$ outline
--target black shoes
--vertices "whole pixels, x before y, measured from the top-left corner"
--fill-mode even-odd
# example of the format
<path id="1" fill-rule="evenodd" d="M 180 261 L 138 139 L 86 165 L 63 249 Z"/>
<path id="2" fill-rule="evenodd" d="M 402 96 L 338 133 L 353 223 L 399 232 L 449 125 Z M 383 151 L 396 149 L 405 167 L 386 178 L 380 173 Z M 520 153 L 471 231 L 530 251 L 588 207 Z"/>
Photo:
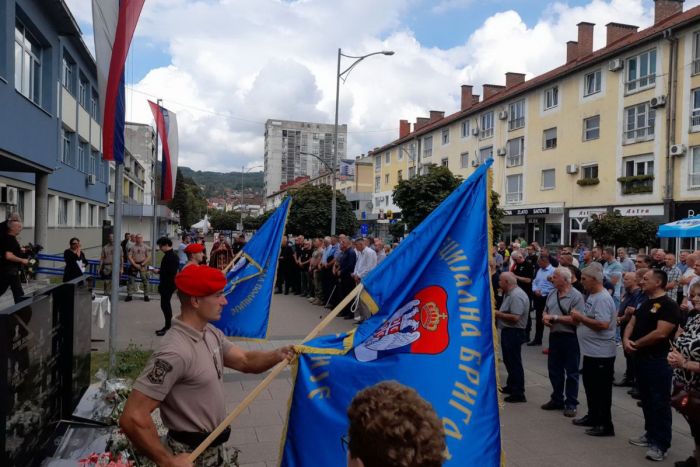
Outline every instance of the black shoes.
<path id="1" fill-rule="evenodd" d="M 678 461 L 674 463 L 674 467 L 697 467 L 697 460 L 692 456 L 690 456 L 690 457 L 683 461 Z"/>
<path id="2" fill-rule="evenodd" d="M 511 390 L 511 389 L 506 386 L 504 386 L 499 388 L 499 392 L 510 395 L 512 391 Z"/>
<path id="3" fill-rule="evenodd" d="M 171 327 L 167 326 L 159 330 L 155 331 L 155 334 L 158 336 L 164 336 L 169 329 Z"/>
<path id="4" fill-rule="evenodd" d="M 585 416 L 578 418 L 572 420 L 572 424 L 576 426 L 587 427 L 594 427 L 595 425 L 591 419 L 588 415 L 585 415 Z"/>
<path id="5" fill-rule="evenodd" d="M 148 295 L 144 295 L 144 301 L 146 302 L 150 302 L 150 297 Z"/>
<path id="6" fill-rule="evenodd" d="M 556 402 L 552 400 L 551 400 L 541 406 L 541 409 L 550 411 L 557 410 L 563 410 L 564 408 L 564 404 L 561 404 Z"/>
<path id="7" fill-rule="evenodd" d="M 607 427 L 600 425 L 602 426 L 595 426 L 586 430 L 585 429 L 585 434 L 591 436 L 600 437 L 604 437 L 615 436 L 614 428 L 611 426 Z"/>
<path id="8" fill-rule="evenodd" d="M 504 398 L 504 401 L 510 403 L 523 403 L 527 402 L 526 398 L 524 395 L 520 396 L 515 395 L 511 395 Z"/>
<path id="9" fill-rule="evenodd" d="M 132 296 L 128 295 L 127 296 L 125 299 L 125 302 L 129 302 L 132 301 Z"/>

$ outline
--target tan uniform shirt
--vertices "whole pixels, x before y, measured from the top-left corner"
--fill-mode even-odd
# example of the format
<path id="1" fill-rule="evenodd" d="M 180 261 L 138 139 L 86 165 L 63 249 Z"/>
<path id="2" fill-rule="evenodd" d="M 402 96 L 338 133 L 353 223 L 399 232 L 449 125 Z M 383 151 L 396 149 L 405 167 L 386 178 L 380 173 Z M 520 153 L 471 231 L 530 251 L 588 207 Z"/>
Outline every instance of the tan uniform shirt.
<path id="1" fill-rule="evenodd" d="M 149 253 L 149 249 L 146 245 L 142 243 L 143 244 L 136 244 L 128 251 L 131 257 L 135 263 L 140 264 L 144 262 L 147 258 Z"/>
<path id="2" fill-rule="evenodd" d="M 163 339 L 161 346 L 151 357 L 144 370 L 134 384 L 134 388 L 151 398 L 161 402 L 160 411 L 165 427 L 176 431 L 197 432 L 211 432 L 222 422 L 226 415 L 223 381 L 223 356 L 233 345 L 225 337 L 221 331 L 209 324 L 202 333 L 175 318 L 172 323 L 172 327 Z"/>
<path id="3" fill-rule="evenodd" d="M 111 265 L 113 261 L 113 254 L 114 248 L 113 244 L 104 244 L 101 255 L 101 260 L 104 265 Z"/>

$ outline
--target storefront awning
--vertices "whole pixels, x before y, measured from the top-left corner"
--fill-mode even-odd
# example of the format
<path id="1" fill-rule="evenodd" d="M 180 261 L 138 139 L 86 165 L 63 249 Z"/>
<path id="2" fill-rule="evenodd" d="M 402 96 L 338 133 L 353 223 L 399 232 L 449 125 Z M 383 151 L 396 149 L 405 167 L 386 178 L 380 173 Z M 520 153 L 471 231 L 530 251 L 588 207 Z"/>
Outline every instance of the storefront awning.
<path id="1" fill-rule="evenodd" d="M 663 238 L 693 238 L 700 237 L 700 215 L 696 215 L 685 219 L 661 225 L 660 224 L 657 234 L 658 237 Z"/>

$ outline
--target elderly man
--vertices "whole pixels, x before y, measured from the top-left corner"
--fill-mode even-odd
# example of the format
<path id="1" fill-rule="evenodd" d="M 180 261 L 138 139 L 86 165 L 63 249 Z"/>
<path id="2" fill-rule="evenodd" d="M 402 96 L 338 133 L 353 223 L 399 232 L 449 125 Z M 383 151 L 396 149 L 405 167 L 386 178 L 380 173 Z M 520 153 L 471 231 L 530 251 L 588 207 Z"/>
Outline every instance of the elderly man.
<path id="1" fill-rule="evenodd" d="M 604 261 L 603 268 L 603 273 L 605 278 L 610 284 L 612 296 L 616 306 L 619 306 L 622 286 L 622 278 L 623 270 L 622 266 L 615 257 L 615 249 L 608 247 L 603 250 L 603 257 Z"/>
<path id="2" fill-rule="evenodd" d="M 533 292 L 533 303 L 536 314 L 536 329 L 534 339 L 527 344 L 529 346 L 537 346 L 542 345 L 542 341 L 544 329 L 544 325 L 542 317 L 547 301 L 547 297 L 554 287 L 550 279 L 554 271 L 553 267 L 550 263 L 548 255 L 540 255 L 538 262 L 538 269 L 536 273 L 532 288 Z M 531 319 L 528 319 L 528 326 L 526 332 L 529 337 L 531 326 Z"/>
<path id="3" fill-rule="evenodd" d="M 630 439 L 630 444 L 647 448 L 646 457 L 651 460 L 662 461 L 665 457 L 671 443 L 672 415 L 670 401 L 670 394 L 672 371 L 667 360 L 667 356 L 671 348 L 670 341 L 675 332 L 680 321 L 680 312 L 677 303 L 666 295 L 667 276 L 665 272 L 657 269 L 647 271 L 641 283 L 642 289 L 648 298 L 638 307 L 624 333 L 623 342 L 625 352 L 634 355 L 636 376 L 640 393 L 645 422 L 645 433 L 639 437 Z"/>
<path id="4" fill-rule="evenodd" d="M 582 294 L 571 286 L 572 278 L 571 272 L 568 268 L 560 267 L 552 275 L 552 281 L 554 289 L 548 294 L 543 319 L 545 325 L 551 328 L 549 340 L 548 367 L 549 377 L 553 391 L 548 402 L 541 407 L 544 410 L 564 410 L 564 415 L 568 417 L 575 417 L 578 403 L 579 369 L 579 358 L 580 352 L 576 334 L 576 324 L 571 316 L 571 311 L 575 309 L 582 310 L 585 306 Z"/>
<path id="5" fill-rule="evenodd" d="M 668 297 L 677 302 L 680 288 L 679 286 L 682 274 L 679 268 L 676 267 L 676 260 L 674 254 L 669 253 L 665 255 L 665 264 L 662 269 L 667 275 L 667 279 L 666 292 Z"/>
<path id="6" fill-rule="evenodd" d="M 622 267 L 624 273 L 630 272 L 634 272 L 636 268 L 634 263 L 629 257 L 625 248 L 620 247 L 617 250 L 618 259 Z"/>
<path id="7" fill-rule="evenodd" d="M 220 270 L 206 266 L 190 266 L 177 275 L 175 280 L 181 305 L 181 314 L 173 320 L 172 326 L 136 381 L 119 422 L 123 431 L 134 445 L 159 466 L 192 466 L 187 457 L 226 417 L 226 408 L 223 381 L 224 367 L 247 373 L 262 373 L 282 361 L 294 357 L 291 346 L 269 351 L 245 351 L 231 343 L 220 331 L 208 323 L 220 319 L 222 308 L 227 302 L 223 292 L 227 280 Z M 224 444 L 231 432 L 227 428 L 198 459 L 197 466 L 203 467 L 229 465 L 236 459 L 229 459 Z M 162 444 L 150 414 L 158 408 L 167 431 L 167 447 Z"/>
<path id="8" fill-rule="evenodd" d="M 653 263 L 651 256 L 643 254 L 637 254 L 637 255 L 635 259 L 635 265 L 636 269 L 644 268 L 649 269 L 652 267 L 652 261 Z"/>
<path id="9" fill-rule="evenodd" d="M 616 329 L 617 321 L 615 305 L 611 296 L 603 287 L 603 275 L 602 268 L 592 266 L 582 271 L 582 283 L 588 295 L 585 301 L 585 309 L 573 309 L 570 317 L 577 326 L 576 331 L 581 352 L 583 356 L 582 373 L 588 408 L 588 414 L 572 421 L 574 425 L 590 427 L 584 434 L 600 437 L 614 435 L 611 411 L 612 399 L 612 385 L 614 377 L 614 365 L 616 353 Z"/>
<path id="10" fill-rule="evenodd" d="M 127 289 L 127 296 L 125 301 L 131 301 L 133 293 L 136 291 L 136 278 L 140 277 L 142 283 L 144 300 L 146 302 L 150 301 L 149 294 L 149 278 L 148 267 L 151 261 L 150 254 L 150 250 L 143 242 L 143 235 L 138 233 L 135 237 L 135 243 L 129 251 L 128 256 L 129 267 L 130 274 Z"/>
<path id="11" fill-rule="evenodd" d="M 5 222 L 6 227 L 0 232 L 0 297 L 10 288 L 13 296 L 14 302 L 18 303 L 24 294 L 19 276 L 20 267 L 29 263 L 28 259 L 22 257 L 22 250 L 17 238 L 22 229 L 22 223 L 18 215 L 12 213 Z"/>
<path id="12" fill-rule="evenodd" d="M 525 340 L 525 329 L 529 312 L 530 301 L 528 295 L 519 287 L 516 276 L 510 272 L 502 272 L 499 279 L 499 285 L 504 294 L 504 298 L 500 308 L 495 314 L 498 326 L 501 331 L 501 341 L 503 360 L 508 374 L 506 386 L 500 391 L 508 395 L 503 401 L 514 403 L 519 402 L 526 402 L 524 382 L 524 373 L 521 356 L 521 347 Z"/>
<path id="13" fill-rule="evenodd" d="M 380 264 L 386 257 L 385 247 L 384 243 L 382 239 L 378 237 L 374 238 L 374 245 L 369 246 L 373 247 L 376 253 L 377 257 L 377 264 Z"/>
<path id="14" fill-rule="evenodd" d="M 687 270 L 683 273 L 679 282 L 682 288 L 681 310 L 685 315 L 689 310 L 689 289 L 690 285 L 698 276 L 695 270 L 696 263 L 700 260 L 700 258 L 694 254 L 691 254 L 686 257 Z"/>

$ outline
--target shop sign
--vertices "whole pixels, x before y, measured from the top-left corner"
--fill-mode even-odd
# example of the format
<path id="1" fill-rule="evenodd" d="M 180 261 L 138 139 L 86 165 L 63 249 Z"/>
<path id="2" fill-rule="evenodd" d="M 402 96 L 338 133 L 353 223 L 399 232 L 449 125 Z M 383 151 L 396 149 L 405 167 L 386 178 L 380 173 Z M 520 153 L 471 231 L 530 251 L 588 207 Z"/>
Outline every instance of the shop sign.
<path id="1" fill-rule="evenodd" d="M 511 209 L 504 209 L 504 216 L 515 216 L 538 215 L 544 215 L 549 214 L 550 208 L 546 207 L 541 208 L 533 208 Z"/>
<path id="2" fill-rule="evenodd" d="M 621 206 L 613 208 L 615 211 L 619 211 L 622 216 L 664 216 L 664 205 L 653 205 L 651 206 Z"/>
<path id="3" fill-rule="evenodd" d="M 700 203 L 694 202 L 678 202 L 676 204 L 674 220 L 679 220 L 698 215 L 700 215 Z"/>
<path id="4" fill-rule="evenodd" d="M 590 218 L 594 215 L 601 217 L 607 214 L 607 209 L 603 208 L 582 208 L 578 209 L 569 209 L 569 217 L 574 218 Z"/>

